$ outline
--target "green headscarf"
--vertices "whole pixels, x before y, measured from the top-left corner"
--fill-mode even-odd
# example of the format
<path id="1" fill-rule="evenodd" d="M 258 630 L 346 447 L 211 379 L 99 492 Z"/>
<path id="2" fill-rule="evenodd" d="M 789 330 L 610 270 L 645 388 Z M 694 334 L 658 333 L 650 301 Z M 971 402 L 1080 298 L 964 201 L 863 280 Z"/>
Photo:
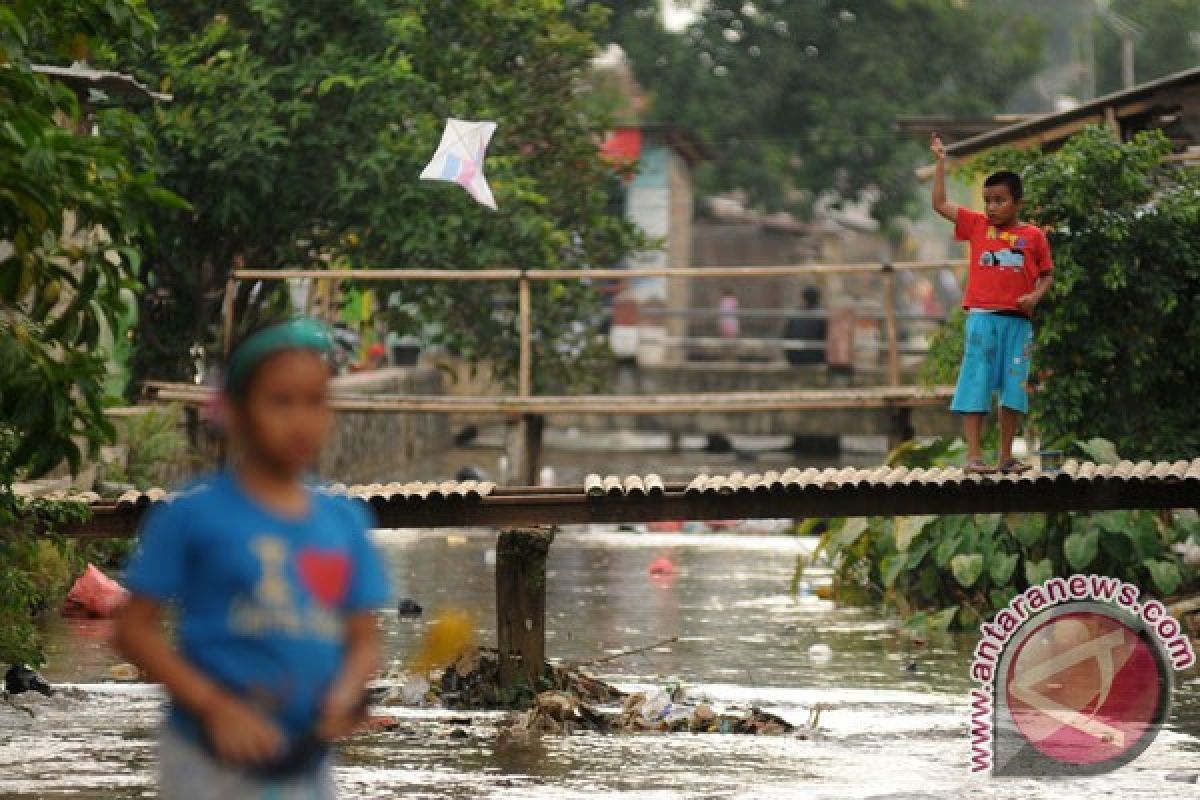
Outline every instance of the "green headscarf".
<path id="1" fill-rule="evenodd" d="M 312 350 L 327 358 L 333 354 L 333 342 L 329 329 L 322 323 L 312 318 L 299 317 L 262 329 L 250 336 L 237 347 L 230 358 L 225 379 L 225 392 L 232 397 L 242 397 L 247 387 L 249 378 L 255 367 L 270 355 L 287 350 Z"/>

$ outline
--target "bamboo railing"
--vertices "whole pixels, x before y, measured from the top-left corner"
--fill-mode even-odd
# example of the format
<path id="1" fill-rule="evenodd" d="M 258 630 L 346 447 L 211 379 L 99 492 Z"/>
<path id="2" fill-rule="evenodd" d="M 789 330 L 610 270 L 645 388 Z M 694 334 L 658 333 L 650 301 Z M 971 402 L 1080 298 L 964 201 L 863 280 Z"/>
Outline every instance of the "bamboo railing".
<path id="1" fill-rule="evenodd" d="M 899 349 L 897 341 L 896 273 L 961 268 L 965 265 L 961 260 L 937 260 L 933 261 L 876 262 L 772 266 L 744 266 L 566 269 L 526 269 L 504 268 L 472 269 L 368 269 L 346 270 L 304 269 L 239 269 L 232 272 L 227 282 L 223 310 L 224 346 L 228 352 L 234 329 L 234 300 L 238 283 L 244 281 L 278 281 L 296 279 L 323 281 L 351 280 L 357 282 L 430 281 L 516 282 L 518 286 L 518 320 L 520 343 L 518 369 L 518 397 L 532 397 L 533 364 L 531 283 L 537 281 L 600 280 L 654 277 L 709 279 L 827 276 L 832 275 L 880 275 L 883 280 L 882 304 L 884 328 L 888 344 L 887 371 L 889 386 L 900 386 Z"/>

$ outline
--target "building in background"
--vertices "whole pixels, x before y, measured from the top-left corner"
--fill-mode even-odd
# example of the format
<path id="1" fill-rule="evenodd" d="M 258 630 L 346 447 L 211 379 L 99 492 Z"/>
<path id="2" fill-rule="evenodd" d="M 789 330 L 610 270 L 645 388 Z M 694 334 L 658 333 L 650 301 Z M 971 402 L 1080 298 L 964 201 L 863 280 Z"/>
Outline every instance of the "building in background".
<path id="1" fill-rule="evenodd" d="M 635 324 L 641 334 L 619 329 L 614 337 L 620 355 L 632 355 L 641 348 L 650 357 L 679 350 L 661 347 L 660 336 L 680 337 L 686 333 L 686 318 L 674 312 L 691 307 L 691 288 L 689 279 L 637 275 L 638 270 L 692 266 L 693 217 L 695 204 L 692 173 L 695 166 L 710 157 L 705 146 L 693 132 L 675 126 L 642 124 L 641 118 L 647 104 L 644 90 L 637 82 L 621 49 L 613 44 L 594 61 L 593 87 L 612 102 L 617 123 L 600 147 L 603 155 L 612 162 L 622 177 L 620 204 L 625 217 L 636 224 L 654 245 L 626 259 L 630 277 L 620 288 L 625 304 L 632 300 L 641 311 Z"/>

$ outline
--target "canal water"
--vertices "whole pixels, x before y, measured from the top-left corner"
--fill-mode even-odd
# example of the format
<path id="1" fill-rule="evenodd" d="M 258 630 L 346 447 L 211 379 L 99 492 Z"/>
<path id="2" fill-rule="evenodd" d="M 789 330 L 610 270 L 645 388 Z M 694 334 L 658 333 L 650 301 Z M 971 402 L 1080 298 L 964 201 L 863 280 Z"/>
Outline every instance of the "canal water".
<path id="1" fill-rule="evenodd" d="M 966 726 L 967 664 L 974 640 L 970 635 L 916 642 L 897 633 L 894 621 L 874 611 L 835 608 L 813 596 L 793 597 L 789 589 L 798 556 L 810 551 L 813 541 L 783 536 L 720 534 L 671 535 L 608 530 L 561 532 L 552 547 L 548 567 L 548 653 L 556 658 L 586 661 L 677 636 L 676 643 L 597 665 L 596 674 L 629 689 L 682 681 L 690 696 L 726 705 L 756 705 L 803 726 L 820 703 L 819 731 L 809 738 L 687 734 L 622 736 L 585 734 L 512 743 L 496 735 L 501 715 L 394 708 L 380 710 L 400 718 L 401 729 L 358 738 L 342 747 L 337 778 L 343 797 L 544 799 L 667 798 L 1151 798 L 1200 796 L 1200 787 L 1168 780 L 1168 774 L 1200 770 L 1200 680 L 1193 671 L 1180 676 L 1170 725 L 1141 758 L 1115 774 L 1071 781 L 993 780 L 968 777 Z M 151 685 L 111 683 L 107 671 L 117 661 L 105 645 L 105 623 L 56 620 L 50 624 L 48 678 L 80 687 L 66 698 L 35 702 L 32 715 L 0 705 L 0 797 L 153 797 L 154 735 L 162 699 Z M 476 531 L 380 531 L 378 536 L 399 590 L 431 610 L 453 606 L 474 611 L 480 643 L 494 643 L 493 534 Z M 425 622 L 385 614 L 388 657 L 403 660 L 416 649 Z M 677 571 L 670 577 L 650 576 L 648 565 L 659 556 L 671 559 Z M 813 661 L 808 653 L 815 643 L 832 649 L 830 661 Z"/>

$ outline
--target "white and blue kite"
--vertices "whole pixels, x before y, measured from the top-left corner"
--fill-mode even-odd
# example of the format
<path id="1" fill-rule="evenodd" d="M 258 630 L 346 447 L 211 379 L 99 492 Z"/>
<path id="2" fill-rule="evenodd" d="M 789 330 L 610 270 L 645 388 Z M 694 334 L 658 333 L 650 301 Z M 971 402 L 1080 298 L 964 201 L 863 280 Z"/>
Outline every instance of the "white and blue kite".
<path id="1" fill-rule="evenodd" d="M 493 210 L 497 208 L 494 197 L 483 171 L 484 160 L 489 142 L 497 126 L 492 121 L 472 121 L 449 118 L 436 152 L 419 177 L 423 180 L 437 180 L 457 183 L 469 192 L 475 200 Z"/>

